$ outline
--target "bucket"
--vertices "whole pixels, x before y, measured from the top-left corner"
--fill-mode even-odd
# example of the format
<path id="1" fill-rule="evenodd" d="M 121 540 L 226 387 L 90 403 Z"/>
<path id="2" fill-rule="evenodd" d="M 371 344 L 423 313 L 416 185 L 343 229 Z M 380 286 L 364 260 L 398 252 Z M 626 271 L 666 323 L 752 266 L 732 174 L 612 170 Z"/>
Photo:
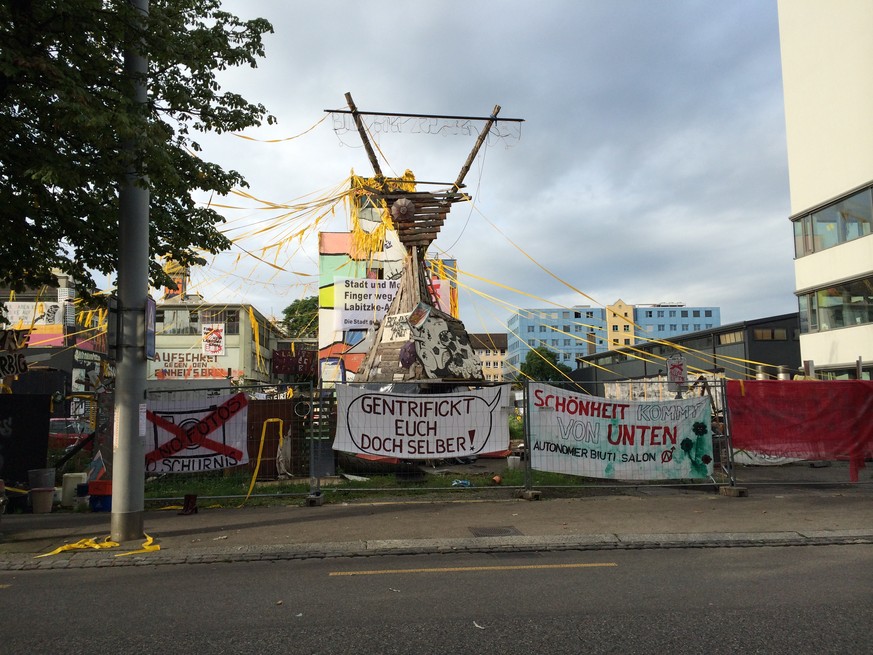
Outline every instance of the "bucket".
<path id="1" fill-rule="evenodd" d="M 52 509 L 55 490 L 53 486 L 42 488 L 32 488 L 30 491 L 31 504 L 33 513 L 50 513 Z"/>
<path id="2" fill-rule="evenodd" d="M 64 473 L 62 479 L 62 489 L 60 505 L 63 507 L 69 508 L 74 506 L 78 490 L 78 485 L 87 483 L 88 474 L 84 472 L 80 473 Z M 87 495 L 87 485 L 85 491 L 82 495 Z"/>
<path id="3" fill-rule="evenodd" d="M 511 470 L 515 470 L 519 468 L 520 464 L 520 456 L 511 455 L 506 458 L 507 465 L 507 469 Z"/>
<path id="4" fill-rule="evenodd" d="M 40 489 L 50 487 L 54 488 L 55 482 L 55 468 L 46 468 L 44 469 L 34 469 L 28 471 L 28 480 L 30 489 Z"/>

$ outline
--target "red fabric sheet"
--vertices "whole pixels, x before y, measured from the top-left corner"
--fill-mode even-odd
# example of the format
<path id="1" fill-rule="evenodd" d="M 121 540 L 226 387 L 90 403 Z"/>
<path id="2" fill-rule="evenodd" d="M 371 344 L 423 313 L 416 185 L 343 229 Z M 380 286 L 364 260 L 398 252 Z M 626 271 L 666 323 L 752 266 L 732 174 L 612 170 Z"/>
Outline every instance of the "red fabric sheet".
<path id="1" fill-rule="evenodd" d="M 824 460 L 849 459 L 851 480 L 857 482 L 857 471 L 864 466 L 865 458 L 873 457 L 873 381 L 858 380 L 836 381 L 750 381 L 730 380 L 726 383 L 732 447 L 771 455 Z"/>

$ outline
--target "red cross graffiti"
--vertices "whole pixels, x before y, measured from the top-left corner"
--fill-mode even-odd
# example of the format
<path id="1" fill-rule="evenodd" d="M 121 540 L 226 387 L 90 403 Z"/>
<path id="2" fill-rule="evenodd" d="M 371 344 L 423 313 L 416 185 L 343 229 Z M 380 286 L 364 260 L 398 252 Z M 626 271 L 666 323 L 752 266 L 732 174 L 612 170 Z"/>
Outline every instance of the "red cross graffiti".
<path id="1" fill-rule="evenodd" d="M 238 449 L 218 442 L 207 437 L 221 427 L 240 411 L 247 406 L 247 399 L 244 393 L 233 395 L 221 405 L 217 407 L 207 416 L 199 420 L 195 426 L 186 429 L 150 411 L 146 413 L 147 420 L 159 428 L 166 430 L 173 438 L 146 454 L 146 462 L 151 463 L 174 455 L 185 448 L 196 446 L 207 448 L 218 454 L 225 455 L 241 460 L 244 454 Z"/>

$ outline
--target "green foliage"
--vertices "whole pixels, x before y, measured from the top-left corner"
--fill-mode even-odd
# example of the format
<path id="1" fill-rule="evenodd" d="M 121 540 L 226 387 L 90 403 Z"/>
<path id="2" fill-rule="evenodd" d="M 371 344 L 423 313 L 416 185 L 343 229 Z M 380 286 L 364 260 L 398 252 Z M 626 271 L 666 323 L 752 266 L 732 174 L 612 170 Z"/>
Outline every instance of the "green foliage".
<path id="1" fill-rule="evenodd" d="M 318 296 L 312 296 L 297 300 L 283 310 L 284 317 L 281 322 L 282 326 L 286 329 L 288 335 L 293 338 L 316 338 L 318 331 Z"/>
<path id="2" fill-rule="evenodd" d="M 531 350 L 527 353 L 526 357 L 520 368 L 522 376 L 534 381 L 548 381 L 565 380 L 571 369 L 565 365 L 557 361 L 558 354 L 544 346 L 540 346 Z"/>
<path id="3" fill-rule="evenodd" d="M 224 194 L 246 182 L 239 173 L 200 159 L 194 133 L 237 131 L 274 120 L 262 105 L 249 103 L 239 95 L 221 90 L 215 72 L 239 65 L 256 66 L 256 58 L 264 55 L 262 35 L 273 28 L 264 18 L 244 21 L 222 10 L 220 0 L 151 0 L 148 16 L 140 16 L 127 0 L 8 0 L 0 4 L 0 182 L 0 214 L 5 230 L 0 245 L 0 284 L 19 290 L 52 282 L 51 269 L 57 267 L 75 276 L 82 292 L 93 288 L 92 271 L 110 275 L 117 270 L 119 219 L 118 186 L 127 174 L 144 175 L 150 192 L 150 254 L 166 256 L 183 265 L 205 264 L 204 254 L 226 250 L 231 243 L 216 228 L 224 219 L 213 209 L 196 204 L 191 192 Z M 124 68 L 125 44 L 135 44 L 148 61 L 148 104 L 136 104 L 133 83 Z M 149 276 L 154 287 L 168 281 L 154 257 Z"/>
<path id="4" fill-rule="evenodd" d="M 522 440 L 524 437 L 524 422 L 522 414 L 513 414 L 509 416 L 509 428 L 510 440 Z"/>

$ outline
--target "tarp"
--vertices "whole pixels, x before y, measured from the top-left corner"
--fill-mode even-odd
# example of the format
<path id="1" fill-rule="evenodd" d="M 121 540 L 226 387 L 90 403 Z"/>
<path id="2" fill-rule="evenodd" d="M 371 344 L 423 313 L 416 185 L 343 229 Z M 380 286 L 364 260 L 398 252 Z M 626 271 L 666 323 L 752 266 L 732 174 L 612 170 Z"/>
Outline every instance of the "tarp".
<path id="1" fill-rule="evenodd" d="M 858 470 L 864 466 L 864 460 L 873 455 L 873 381 L 857 380 L 824 381 L 802 380 L 794 381 L 762 380 L 748 381 L 728 380 L 726 392 L 733 448 L 774 456 L 816 460 L 849 459 L 851 481 L 857 481 Z"/>

